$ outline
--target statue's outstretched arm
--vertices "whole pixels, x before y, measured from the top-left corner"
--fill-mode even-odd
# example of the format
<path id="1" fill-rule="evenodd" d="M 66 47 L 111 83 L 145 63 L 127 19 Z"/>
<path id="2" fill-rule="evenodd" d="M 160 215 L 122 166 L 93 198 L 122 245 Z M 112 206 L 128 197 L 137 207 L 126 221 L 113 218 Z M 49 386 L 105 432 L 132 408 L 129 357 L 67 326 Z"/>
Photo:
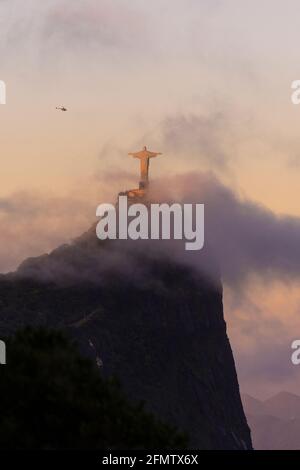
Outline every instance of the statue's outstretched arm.
<path id="1" fill-rule="evenodd" d="M 139 154 L 140 153 L 128 153 L 128 155 L 133 157 L 136 158 L 141 158 Z"/>
<path id="2" fill-rule="evenodd" d="M 162 155 L 162 153 L 158 152 L 160 153 L 150 152 L 149 153 L 149 158 L 153 158 L 159 156 L 157 155 Z"/>

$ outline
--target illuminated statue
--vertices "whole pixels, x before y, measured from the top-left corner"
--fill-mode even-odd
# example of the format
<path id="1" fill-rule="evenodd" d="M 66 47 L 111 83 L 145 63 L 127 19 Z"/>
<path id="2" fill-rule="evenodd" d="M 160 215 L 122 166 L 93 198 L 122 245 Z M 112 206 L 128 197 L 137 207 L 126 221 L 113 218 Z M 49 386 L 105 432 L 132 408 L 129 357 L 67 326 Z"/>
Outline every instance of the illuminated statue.
<path id="1" fill-rule="evenodd" d="M 134 153 L 129 153 L 129 155 L 134 157 L 140 159 L 140 169 L 141 173 L 140 178 L 140 183 L 142 183 L 142 185 L 146 186 L 148 185 L 149 173 L 149 167 L 150 159 L 162 154 L 159 152 L 152 152 L 148 151 L 146 145 L 141 151 Z"/>

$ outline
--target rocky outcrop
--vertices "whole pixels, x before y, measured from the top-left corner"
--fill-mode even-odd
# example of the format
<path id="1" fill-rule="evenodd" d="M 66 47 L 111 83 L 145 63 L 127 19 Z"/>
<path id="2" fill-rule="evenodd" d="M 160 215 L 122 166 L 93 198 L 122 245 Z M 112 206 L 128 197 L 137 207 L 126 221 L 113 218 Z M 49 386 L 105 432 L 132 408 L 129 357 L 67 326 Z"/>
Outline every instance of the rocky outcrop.
<path id="1" fill-rule="evenodd" d="M 16 273 L 0 277 L 0 336 L 10 334 L 19 327 L 29 324 L 65 329 L 79 342 L 82 353 L 94 358 L 103 376 L 117 376 L 131 401 L 144 401 L 147 408 L 163 419 L 189 434 L 191 447 L 201 449 L 251 449 L 251 439 L 241 402 L 233 357 L 226 330 L 223 314 L 221 284 L 208 281 L 198 270 L 180 262 L 173 256 L 153 256 L 150 250 L 142 251 L 128 249 L 116 242 L 97 242 L 93 230 L 72 244 L 61 247 L 50 254 L 24 262 Z"/>

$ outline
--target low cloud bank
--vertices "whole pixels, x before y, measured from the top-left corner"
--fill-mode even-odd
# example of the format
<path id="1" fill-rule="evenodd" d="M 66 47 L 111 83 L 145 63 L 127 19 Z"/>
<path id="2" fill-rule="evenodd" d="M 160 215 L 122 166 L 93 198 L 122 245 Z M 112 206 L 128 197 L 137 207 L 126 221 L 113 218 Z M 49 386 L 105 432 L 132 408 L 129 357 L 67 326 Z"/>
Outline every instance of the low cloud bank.
<path id="1" fill-rule="evenodd" d="M 152 183 L 150 196 L 162 202 L 169 201 L 177 201 L 185 203 L 205 203 L 205 249 L 198 252 L 185 252 L 183 242 L 166 241 L 159 243 L 148 241 L 147 254 L 153 256 L 164 254 L 192 264 L 209 275 L 216 272 L 211 259 L 215 260 L 224 281 L 229 285 L 237 287 L 247 281 L 254 273 L 266 278 L 286 280 L 299 278 L 300 272 L 300 218 L 277 215 L 261 206 L 239 197 L 230 189 L 224 185 L 211 173 L 194 173 L 158 180 Z M 49 238 L 63 239 L 63 232 L 67 241 L 72 237 L 65 232 L 72 227 L 72 236 L 74 232 L 74 227 L 82 227 L 84 222 L 88 228 L 86 204 L 79 201 L 60 200 L 59 206 L 55 200 L 38 202 L 33 199 L 15 196 L 12 200 L 0 200 L 0 213 L 5 215 L 6 226 L 5 230 L 6 234 L 13 231 L 12 225 L 14 221 L 19 225 L 15 228 L 19 232 L 24 229 L 23 236 L 13 242 L 19 246 L 18 253 L 26 252 L 25 247 L 37 245 L 36 255 L 40 254 L 42 245 L 49 246 Z M 125 269 L 129 269 L 130 261 L 121 262 L 124 256 L 132 258 L 134 253 L 143 253 L 145 242 L 129 241 L 124 244 L 115 244 L 110 257 L 115 258 L 114 269 L 118 269 L 118 258 Z M 41 224 L 38 241 L 29 228 Z M 102 276 L 110 262 L 99 262 L 99 271 L 103 270 Z M 89 239 L 96 238 L 95 230 L 90 230 Z M 93 250 L 97 250 L 97 244 L 93 245 Z M 104 254 L 102 249 L 98 260 Z M 82 210 L 86 217 L 79 215 Z M 28 254 L 34 255 L 32 248 Z M 104 255 L 109 258 L 109 251 Z M 90 225 L 95 221 L 91 218 Z M 55 220 L 55 230 L 52 229 Z M 91 217 L 91 208 L 88 209 Z M 21 216 L 17 216 L 19 210 Z"/>
<path id="2" fill-rule="evenodd" d="M 160 200 L 173 199 L 188 203 L 205 203 L 205 243 L 209 245 L 220 267 L 223 279 L 230 284 L 240 284 L 250 276 L 256 274 L 273 278 L 289 279 L 298 278 L 300 274 L 300 218 L 276 214 L 262 206 L 237 196 L 232 190 L 225 186 L 213 175 L 208 173 L 202 173 L 184 175 L 158 182 L 151 187 L 154 193 L 160 191 Z"/>

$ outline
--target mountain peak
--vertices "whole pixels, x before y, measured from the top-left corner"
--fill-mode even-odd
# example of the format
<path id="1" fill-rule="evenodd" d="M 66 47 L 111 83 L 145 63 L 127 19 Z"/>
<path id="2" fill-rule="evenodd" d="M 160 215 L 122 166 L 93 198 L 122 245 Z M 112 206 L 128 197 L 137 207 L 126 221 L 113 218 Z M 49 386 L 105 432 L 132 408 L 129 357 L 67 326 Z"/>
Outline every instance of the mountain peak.
<path id="1" fill-rule="evenodd" d="M 24 262 L 16 273 L 0 279 L 1 312 L 0 333 L 5 336 L 26 325 L 40 326 L 63 329 L 76 340 L 83 355 L 90 357 L 97 365 L 103 377 L 117 377 L 128 398 L 133 402 L 144 401 L 147 409 L 189 435 L 191 448 L 206 449 L 252 449 L 251 438 L 241 403 L 233 356 L 227 335 L 223 312 L 221 284 L 213 283 L 202 274 L 199 269 L 180 261 L 180 257 L 173 252 L 171 257 L 162 250 L 155 251 L 151 245 L 141 245 L 137 242 L 112 240 L 99 241 L 91 230 L 71 244 L 60 247 L 49 254 Z"/>
<path id="2" fill-rule="evenodd" d="M 281 391 L 279 392 L 273 396 L 269 397 L 268 399 L 264 400 L 264 403 L 275 402 L 273 401 L 284 400 L 288 400 L 299 401 L 300 403 L 300 396 L 297 395 L 293 393 L 286 391 Z"/>

